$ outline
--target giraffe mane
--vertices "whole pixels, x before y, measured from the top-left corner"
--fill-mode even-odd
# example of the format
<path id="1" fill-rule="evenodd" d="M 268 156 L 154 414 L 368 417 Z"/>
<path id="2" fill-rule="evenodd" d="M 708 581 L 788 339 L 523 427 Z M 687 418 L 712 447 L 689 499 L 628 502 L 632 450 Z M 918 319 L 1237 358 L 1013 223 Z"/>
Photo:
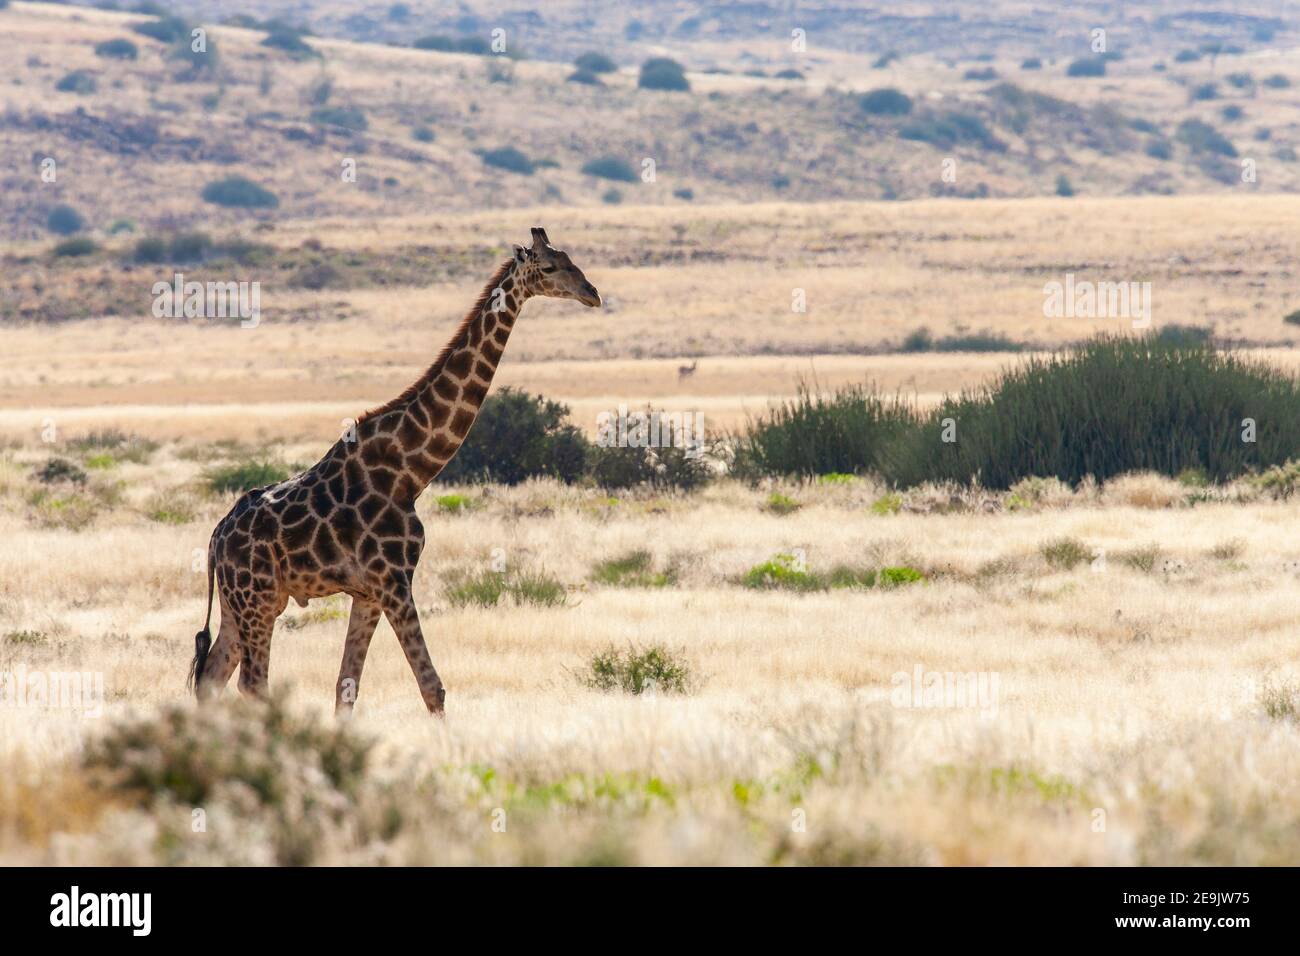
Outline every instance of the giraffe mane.
<path id="1" fill-rule="evenodd" d="M 514 258 L 508 258 L 501 263 L 461 321 L 448 342 L 421 376 L 395 398 L 362 414 L 357 420 L 357 424 L 395 409 L 412 399 L 440 374 L 450 354 L 466 335 L 471 322 L 477 318 L 493 293 L 515 263 Z"/>

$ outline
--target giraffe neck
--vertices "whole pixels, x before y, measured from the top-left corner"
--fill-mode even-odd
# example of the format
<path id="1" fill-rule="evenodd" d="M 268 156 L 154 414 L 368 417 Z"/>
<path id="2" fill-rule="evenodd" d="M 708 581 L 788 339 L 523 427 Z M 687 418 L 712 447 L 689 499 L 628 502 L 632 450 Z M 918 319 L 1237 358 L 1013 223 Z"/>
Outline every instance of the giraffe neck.
<path id="1" fill-rule="evenodd" d="M 396 400 L 368 415 L 359 426 L 362 463 L 399 471 L 397 485 L 405 487 L 412 498 L 420 493 L 456 453 L 467 436 L 481 408 L 522 304 L 531 294 L 517 272 L 518 262 L 512 258 L 498 270 L 434 364 Z M 388 433 L 396 448 L 372 457 L 380 460 L 367 462 L 367 421 Z"/>

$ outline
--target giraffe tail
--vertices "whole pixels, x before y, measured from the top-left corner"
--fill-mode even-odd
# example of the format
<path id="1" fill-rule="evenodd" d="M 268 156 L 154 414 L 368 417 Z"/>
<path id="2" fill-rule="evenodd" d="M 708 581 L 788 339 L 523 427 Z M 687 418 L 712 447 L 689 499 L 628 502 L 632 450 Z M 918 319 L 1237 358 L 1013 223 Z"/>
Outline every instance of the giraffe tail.
<path id="1" fill-rule="evenodd" d="M 192 689 L 197 697 L 199 692 L 199 685 L 212 644 L 210 624 L 214 587 L 214 570 L 211 550 L 210 546 L 208 561 L 208 602 L 204 628 L 195 634 L 195 654 L 191 664 L 186 684 L 187 689 Z"/>

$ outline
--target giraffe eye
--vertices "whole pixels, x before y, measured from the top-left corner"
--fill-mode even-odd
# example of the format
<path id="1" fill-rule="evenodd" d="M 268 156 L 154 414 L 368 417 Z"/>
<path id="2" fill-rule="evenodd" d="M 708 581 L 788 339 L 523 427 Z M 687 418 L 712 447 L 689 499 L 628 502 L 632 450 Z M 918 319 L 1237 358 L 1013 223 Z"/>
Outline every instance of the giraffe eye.
<path id="1" fill-rule="evenodd" d="M 540 271 L 543 273 L 551 273 L 556 272 L 558 267 L 552 266 L 546 267 L 541 267 Z"/>

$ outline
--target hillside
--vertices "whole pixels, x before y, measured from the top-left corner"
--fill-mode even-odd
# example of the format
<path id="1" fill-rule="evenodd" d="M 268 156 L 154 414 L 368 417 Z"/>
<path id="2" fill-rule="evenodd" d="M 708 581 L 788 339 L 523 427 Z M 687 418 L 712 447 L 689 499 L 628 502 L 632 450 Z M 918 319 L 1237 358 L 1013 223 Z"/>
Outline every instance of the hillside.
<path id="1" fill-rule="evenodd" d="M 1124 52 L 1107 59 L 1104 76 L 1068 76 L 1068 51 L 1056 44 L 1038 69 L 1021 69 L 1033 35 L 991 46 L 973 63 L 944 52 L 908 53 L 875 69 L 872 55 L 810 43 L 807 54 L 772 54 L 746 76 L 741 40 L 703 24 L 692 38 L 610 42 L 620 71 L 599 75 L 599 86 L 567 81 L 574 68 L 563 62 L 421 50 L 321 36 L 295 37 L 299 50 L 267 47 L 267 30 L 207 24 L 210 56 L 176 59 L 176 47 L 135 32 L 149 16 L 16 1 L 0 12 L 0 60 L 21 66 L 2 89 L 0 147 L 7 169 L 0 238 L 23 241 L 45 238 L 48 210 L 62 202 L 77 208 L 91 231 L 229 227 L 333 216 L 388 216 L 544 205 L 664 204 L 1001 196 L 1286 192 L 1300 186 L 1296 149 L 1300 141 L 1300 56 L 1285 30 L 1247 19 L 1175 20 L 1154 45 L 1111 37 Z M 274 209 L 229 209 L 201 200 L 203 186 L 238 173 L 274 193 Z M 688 93 L 638 89 L 636 65 L 650 51 L 676 56 L 690 69 Z M 568 56 L 570 47 L 538 39 L 559 34 L 572 5 L 562 5 L 520 42 L 524 51 Z M 898 89 L 910 104 L 906 113 L 870 112 L 861 105 L 863 91 Z M 1230 52 L 1179 62 L 1173 50 L 1209 32 Z M 427 28 L 417 19 L 373 39 L 410 44 Z M 96 53 L 96 45 L 116 40 L 135 44 L 135 60 Z M 568 44 L 602 45 L 601 36 L 570 30 Z M 344 32 L 342 22 L 321 13 L 316 30 Z M 53 158 L 59 172 L 53 183 L 41 179 L 42 161 Z M 343 181 L 344 161 L 355 160 L 356 182 Z M 261 13 L 293 15 L 292 5 L 272 5 Z M 602 177 L 583 170 L 592 160 L 605 160 Z M 776 79 L 779 68 L 796 69 L 803 79 Z M 229 20 L 239 7 L 223 5 L 212 16 Z M 1086 29 L 1074 45 L 1088 57 Z M 754 10 L 734 22 L 762 22 Z"/>

